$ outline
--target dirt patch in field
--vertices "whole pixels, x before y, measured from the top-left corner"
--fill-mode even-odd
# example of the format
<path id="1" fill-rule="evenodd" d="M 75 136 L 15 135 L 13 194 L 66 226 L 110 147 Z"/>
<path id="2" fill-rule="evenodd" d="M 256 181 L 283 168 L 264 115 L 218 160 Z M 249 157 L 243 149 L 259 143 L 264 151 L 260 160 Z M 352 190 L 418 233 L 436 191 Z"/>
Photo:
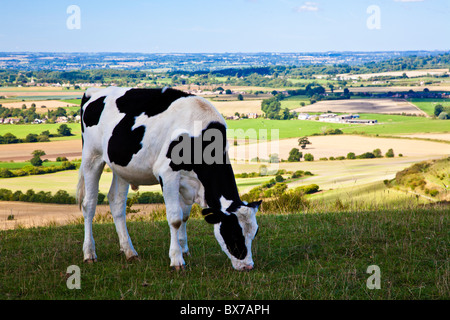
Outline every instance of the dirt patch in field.
<path id="1" fill-rule="evenodd" d="M 19 108 L 21 109 L 23 105 L 26 105 L 27 109 L 31 108 L 33 102 L 36 106 L 36 112 L 39 113 L 47 113 L 48 110 L 53 110 L 58 108 L 59 107 L 64 107 L 79 106 L 79 105 L 62 101 L 56 100 L 43 100 L 39 101 L 33 101 L 13 102 L 1 104 L 4 106 L 2 107 L 11 108 Z"/>
<path id="2" fill-rule="evenodd" d="M 33 227 L 53 225 L 64 225 L 78 219 L 82 219 L 82 214 L 77 205 L 42 204 L 38 203 L 12 202 L 0 202 L 0 230 L 14 229 L 20 227 Z M 150 214 L 156 209 L 162 206 L 158 204 L 148 204 L 144 205 L 133 205 L 132 209 L 138 209 L 140 210 L 139 214 Z M 101 214 L 106 214 L 110 209 L 108 205 L 97 205 L 96 215 Z M 10 216 L 13 215 L 14 219 L 8 221 L 8 216 Z"/>
<path id="3" fill-rule="evenodd" d="M 69 140 L 65 141 L 58 141 L 38 143 L 4 144 L 0 145 L 0 161 L 26 161 L 31 159 L 32 157 L 31 153 L 35 150 L 42 150 L 47 154 L 41 158 L 44 159 L 48 159 L 54 161 L 58 157 L 66 157 L 70 160 L 77 158 L 81 158 L 82 150 L 82 145 L 81 140 Z"/>
<path id="4" fill-rule="evenodd" d="M 240 114 L 244 114 L 253 113 L 262 114 L 261 107 L 261 100 L 247 100 L 242 101 L 213 101 L 211 102 L 216 108 L 219 112 L 225 116 L 234 116 L 237 111 Z"/>
<path id="5" fill-rule="evenodd" d="M 229 154 L 231 159 L 245 159 L 250 160 L 258 156 L 262 159 L 268 159 L 268 155 L 272 153 L 278 153 L 280 159 L 288 159 L 291 148 L 297 148 L 305 154 L 310 152 L 314 157 L 314 159 L 342 156 L 346 156 L 350 151 L 358 155 L 367 152 L 371 152 L 379 147 L 384 155 L 391 147 L 397 157 L 400 152 L 404 156 L 412 157 L 436 155 L 450 155 L 450 144 L 436 142 L 405 139 L 381 138 L 366 137 L 349 135 L 339 135 L 337 136 L 319 136 L 309 137 L 310 144 L 304 150 L 299 147 L 297 138 L 268 142 L 263 142 L 246 145 L 234 146 L 230 146 Z"/>
<path id="6" fill-rule="evenodd" d="M 414 105 L 402 99 L 351 99 L 347 100 L 339 100 L 321 101 L 312 105 L 307 106 L 295 109 L 296 112 L 304 113 L 309 112 L 325 112 L 329 111 L 339 113 L 350 113 L 354 114 L 363 113 L 399 114 L 405 113 L 406 114 L 422 115 L 426 116 L 426 113 L 425 113 Z"/>
<path id="7" fill-rule="evenodd" d="M 417 77 L 426 76 L 427 74 L 434 75 L 442 75 L 448 73 L 448 69 L 427 69 L 423 70 L 399 71 L 384 72 L 380 73 L 358 74 L 340 74 L 336 76 L 346 80 L 351 79 L 355 80 L 360 79 L 366 80 L 375 77 L 381 77 L 385 76 L 394 77 L 402 77 L 405 73 L 409 78 L 413 77 Z"/>

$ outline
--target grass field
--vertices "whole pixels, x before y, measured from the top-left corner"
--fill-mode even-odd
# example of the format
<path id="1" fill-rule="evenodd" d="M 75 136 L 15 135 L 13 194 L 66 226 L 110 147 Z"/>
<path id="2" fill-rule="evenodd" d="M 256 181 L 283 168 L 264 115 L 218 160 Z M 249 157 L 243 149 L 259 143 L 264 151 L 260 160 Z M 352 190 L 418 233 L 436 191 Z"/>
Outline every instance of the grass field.
<path id="1" fill-rule="evenodd" d="M 448 249 L 449 209 L 412 210 L 339 212 L 318 214 L 265 215 L 257 217 L 260 229 L 252 247 L 255 270 L 246 273 L 234 271 L 229 260 L 220 249 L 213 235 L 212 226 L 201 220 L 191 219 L 188 223 L 189 244 L 191 255 L 186 258 L 187 270 L 180 272 L 171 271 L 168 258 L 169 232 L 167 222 L 128 222 L 129 232 L 141 260 L 129 264 L 120 254 L 115 227 L 110 223 L 93 225 L 99 262 L 92 264 L 82 264 L 83 225 L 79 224 L 60 227 L 50 227 L 4 231 L 0 232 L 2 258 L 0 262 L 0 299 L 154 299 L 195 300 L 214 299 L 245 300 L 260 299 L 289 300 L 312 299 L 450 299 Z M 78 265 L 81 270 L 81 290 L 69 290 L 66 285 L 66 270 L 71 265 Z M 369 290 L 366 285 L 369 276 L 366 272 L 369 265 L 378 265 L 381 272 L 381 290 Z"/>
<path id="2" fill-rule="evenodd" d="M 450 106 L 450 99 L 438 99 L 440 100 L 434 99 L 420 99 L 414 98 L 416 99 L 408 99 L 408 101 L 412 103 L 418 107 L 423 111 L 429 115 L 432 116 L 434 115 L 434 109 L 437 104 L 440 104 L 444 106 Z"/>
<path id="3" fill-rule="evenodd" d="M 12 133 L 18 138 L 24 138 L 31 133 L 39 135 L 42 132 L 48 130 L 52 134 L 57 134 L 57 129 L 62 124 L 30 124 L 0 125 L 0 135 L 3 135 L 7 133 Z M 52 141 L 65 140 L 77 139 L 81 139 L 81 125 L 78 123 L 66 123 L 72 131 L 73 136 L 63 137 L 51 138 Z"/>

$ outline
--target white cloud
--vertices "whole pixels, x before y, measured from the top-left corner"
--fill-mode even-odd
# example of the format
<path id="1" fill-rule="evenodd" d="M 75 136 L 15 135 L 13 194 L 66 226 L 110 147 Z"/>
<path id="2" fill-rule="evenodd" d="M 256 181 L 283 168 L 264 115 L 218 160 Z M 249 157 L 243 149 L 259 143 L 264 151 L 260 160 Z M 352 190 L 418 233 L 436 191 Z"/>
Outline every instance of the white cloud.
<path id="1" fill-rule="evenodd" d="M 425 0 L 393 0 L 396 2 L 422 2 Z"/>
<path id="2" fill-rule="evenodd" d="M 293 10 L 297 12 L 315 12 L 319 10 L 318 4 L 314 2 L 305 2 L 302 6 L 296 7 Z"/>

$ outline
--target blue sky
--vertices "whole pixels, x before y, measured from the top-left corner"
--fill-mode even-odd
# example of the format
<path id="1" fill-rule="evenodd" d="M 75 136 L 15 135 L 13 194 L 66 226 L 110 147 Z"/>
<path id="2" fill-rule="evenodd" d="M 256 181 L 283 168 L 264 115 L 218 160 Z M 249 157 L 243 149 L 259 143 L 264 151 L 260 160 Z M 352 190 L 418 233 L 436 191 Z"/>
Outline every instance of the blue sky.
<path id="1" fill-rule="evenodd" d="M 429 50 L 450 50 L 450 0 L 315 0 L 307 1 L 285 0 L 230 0 L 226 1 L 206 0 L 131 0 L 127 1 L 111 0 L 52 0 L 19 0 L 0 0 L 0 51 L 87 52 L 289 52 Z M 77 5 L 80 9 L 80 29 L 69 29 L 66 23 L 71 15 L 66 12 L 69 5 Z M 379 23 L 379 29 L 369 29 L 367 23 L 372 15 L 366 11 L 373 5 L 380 9 L 375 21 Z"/>

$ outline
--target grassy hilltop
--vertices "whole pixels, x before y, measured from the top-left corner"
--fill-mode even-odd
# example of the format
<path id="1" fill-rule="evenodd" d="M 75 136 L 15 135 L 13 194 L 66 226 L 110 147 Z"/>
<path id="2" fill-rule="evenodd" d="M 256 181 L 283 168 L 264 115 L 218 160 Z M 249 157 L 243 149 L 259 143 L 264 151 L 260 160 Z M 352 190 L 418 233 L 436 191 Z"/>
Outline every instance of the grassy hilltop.
<path id="1" fill-rule="evenodd" d="M 199 218 L 188 221 L 189 244 L 192 255 L 186 258 L 188 269 L 182 272 L 170 271 L 168 258 L 169 232 L 167 223 L 162 221 L 129 222 L 129 231 L 141 260 L 130 264 L 120 255 L 116 232 L 113 223 L 93 225 L 99 260 L 96 264 L 82 264 L 82 252 L 83 226 L 79 224 L 60 227 L 21 229 L 0 232 L 1 253 L 0 268 L 0 299 L 241 299 L 446 299 L 450 298 L 449 277 L 449 257 L 448 248 L 449 212 L 448 208 L 437 208 L 379 211 L 332 212 L 317 214 L 262 215 L 258 217 L 260 231 L 253 245 L 255 270 L 247 273 L 234 271 L 227 257 L 221 251 L 214 237 L 212 227 Z M 66 270 L 69 265 L 78 265 L 81 269 L 81 290 L 68 290 L 66 284 Z M 381 272 L 381 290 L 370 290 L 365 286 L 369 276 L 366 272 L 369 265 L 379 265 Z"/>

